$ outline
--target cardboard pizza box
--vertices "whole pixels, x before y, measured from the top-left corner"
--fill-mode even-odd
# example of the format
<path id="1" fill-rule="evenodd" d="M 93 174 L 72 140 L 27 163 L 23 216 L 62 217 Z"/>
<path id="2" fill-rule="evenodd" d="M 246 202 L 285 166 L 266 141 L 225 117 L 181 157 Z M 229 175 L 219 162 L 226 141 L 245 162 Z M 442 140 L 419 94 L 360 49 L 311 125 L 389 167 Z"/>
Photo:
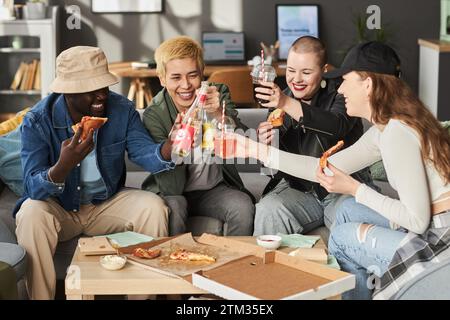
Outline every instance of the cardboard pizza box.
<path id="1" fill-rule="evenodd" d="M 307 260 L 326 265 L 328 262 L 328 256 L 327 251 L 323 248 L 297 248 L 289 253 L 290 256 L 299 257 L 300 257 Z"/>
<path id="2" fill-rule="evenodd" d="M 266 300 L 285 299 L 324 299 L 334 297 L 355 287 L 355 276 L 332 268 L 297 257 L 293 257 L 283 252 L 277 251 L 267 251 L 256 245 L 214 235 L 204 234 L 197 240 L 201 243 L 248 253 L 245 257 L 207 271 L 202 271 L 192 274 L 192 282 L 194 286 L 226 299 L 262 299 Z"/>
<path id="3" fill-rule="evenodd" d="M 106 237 L 88 237 L 84 238 L 81 238 L 78 240 L 78 244 L 80 251 L 83 255 L 100 255 L 115 254 L 116 250 L 112 247 L 110 243 Z"/>

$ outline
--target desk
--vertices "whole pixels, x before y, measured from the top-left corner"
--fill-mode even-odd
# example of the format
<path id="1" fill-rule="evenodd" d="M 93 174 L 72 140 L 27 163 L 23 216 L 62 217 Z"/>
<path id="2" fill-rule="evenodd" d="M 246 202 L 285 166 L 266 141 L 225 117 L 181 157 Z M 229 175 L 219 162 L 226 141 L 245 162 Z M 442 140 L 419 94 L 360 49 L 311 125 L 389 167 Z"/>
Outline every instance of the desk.
<path id="1" fill-rule="evenodd" d="M 95 295 L 151 295 L 160 294 L 164 295 L 183 294 L 206 294 L 209 293 L 195 287 L 187 281 L 163 275 L 130 263 L 127 263 L 123 269 L 116 271 L 109 271 L 101 267 L 99 261 L 100 256 L 85 256 L 81 254 L 78 247 L 75 252 L 65 280 L 65 291 L 67 300 L 93 300 Z M 249 236 L 234 237 L 232 238 L 249 243 L 256 243 L 255 237 Z M 325 245 L 321 239 L 315 247 L 325 248 Z M 285 247 L 280 250 L 288 252 L 294 249 Z"/>
<path id="2" fill-rule="evenodd" d="M 128 94 L 128 99 L 132 101 L 136 100 L 136 108 L 144 108 L 144 100 L 147 105 L 149 104 L 153 96 L 147 78 L 157 78 L 156 69 L 152 68 L 145 68 L 133 69 L 131 66 L 131 62 L 117 62 L 109 64 L 109 70 L 118 77 L 131 78 L 131 82 Z M 221 70 L 227 70 L 231 69 L 246 70 L 250 73 L 252 69 L 252 66 L 242 65 L 206 65 L 204 72 L 204 76 L 209 77 L 213 72 Z M 285 76 L 286 72 L 286 68 L 285 64 L 279 63 L 274 64 L 278 76 Z"/>

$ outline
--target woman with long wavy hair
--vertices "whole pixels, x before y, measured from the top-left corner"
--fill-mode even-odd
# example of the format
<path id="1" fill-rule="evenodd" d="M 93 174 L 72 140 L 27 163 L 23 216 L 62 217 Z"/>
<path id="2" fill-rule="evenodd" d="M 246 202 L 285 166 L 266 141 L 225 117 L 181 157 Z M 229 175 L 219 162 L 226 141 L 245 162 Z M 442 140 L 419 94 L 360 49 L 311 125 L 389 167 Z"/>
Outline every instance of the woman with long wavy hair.
<path id="1" fill-rule="evenodd" d="M 330 192 L 349 194 L 353 197 L 343 202 L 337 211 L 336 220 L 329 239 L 329 252 L 337 258 L 343 270 L 356 275 L 356 287 L 342 296 L 348 299 L 369 299 L 374 293 L 374 298 L 383 299 L 390 298 L 410 280 L 434 263 L 450 257 L 450 136 L 412 91 L 399 77 L 400 61 L 394 50 L 378 41 L 357 45 L 349 52 L 340 68 L 332 71 L 329 76 L 343 76 L 344 81 L 338 90 L 344 96 L 348 115 L 365 118 L 374 125 L 353 145 L 330 157 L 326 168 L 322 169 L 317 158 L 287 153 L 239 136 L 235 156 L 256 158 L 264 162 L 266 166 L 283 171 L 294 176 L 318 182 Z M 387 197 L 352 178 L 349 174 L 379 161 L 383 161 L 390 184 L 398 193 L 399 199 Z"/>

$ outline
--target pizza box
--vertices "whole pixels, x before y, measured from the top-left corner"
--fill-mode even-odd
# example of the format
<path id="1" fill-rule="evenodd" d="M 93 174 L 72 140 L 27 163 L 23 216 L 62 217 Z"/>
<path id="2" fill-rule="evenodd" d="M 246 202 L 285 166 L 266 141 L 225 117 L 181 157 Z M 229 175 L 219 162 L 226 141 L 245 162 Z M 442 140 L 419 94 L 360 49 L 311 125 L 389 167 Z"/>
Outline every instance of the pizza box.
<path id="1" fill-rule="evenodd" d="M 321 248 L 297 248 L 289 253 L 290 256 L 297 256 L 307 260 L 326 265 L 328 262 L 328 255 L 325 249 Z"/>
<path id="2" fill-rule="evenodd" d="M 355 287 L 355 276 L 326 266 L 297 257 L 290 256 L 286 253 L 278 251 L 268 251 L 256 245 L 213 235 L 205 234 L 199 237 L 198 242 L 231 250 L 249 253 L 244 257 L 210 270 L 197 272 L 192 274 L 192 285 L 226 299 L 260 299 L 269 300 L 284 299 L 288 300 L 307 299 L 325 299 L 337 296 Z"/>
<path id="3" fill-rule="evenodd" d="M 82 254 L 87 256 L 90 255 L 102 255 L 115 254 L 116 250 L 112 246 L 106 237 L 88 237 L 84 238 L 80 238 L 78 241 L 78 246 Z"/>
<path id="4" fill-rule="evenodd" d="M 126 255 L 129 262 L 147 269 L 173 277 L 185 279 L 189 281 L 192 274 L 198 271 L 203 271 L 215 268 L 234 260 L 238 259 L 247 255 L 246 253 L 236 252 L 219 247 L 202 244 L 195 240 L 191 233 L 187 233 L 171 237 L 140 244 L 136 246 L 131 246 L 119 249 L 120 253 Z M 200 254 L 204 254 L 215 258 L 215 262 L 195 261 L 179 261 L 169 259 L 170 255 L 180 249 Z M 144 249 L 155 248 L 160 250 L 160 255 L 153 259 L 143 259 L 134 255 L 133 252 L 138 247 Z"/>

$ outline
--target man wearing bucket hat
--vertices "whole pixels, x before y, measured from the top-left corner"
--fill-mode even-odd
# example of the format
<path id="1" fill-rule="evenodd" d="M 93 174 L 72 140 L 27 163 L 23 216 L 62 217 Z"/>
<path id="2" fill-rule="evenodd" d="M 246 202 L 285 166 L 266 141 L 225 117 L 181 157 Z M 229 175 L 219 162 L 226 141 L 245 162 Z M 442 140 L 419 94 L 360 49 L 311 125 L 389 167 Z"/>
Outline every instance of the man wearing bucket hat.
<path id="1" fill-rule="evenodd" d="M 171 140 L 157 145 L 147 133 L 132 102 L 122 96 L 109 91 L 108 87 L 118 82 L 117 78 L 109 72 L 106 56 L 100 48 L 79 46 L 63 51 L 56 59 L 56 78 L 51 85 L 52 94 L 42 100 L 26 115 L 22 127 L 22 165 L 24 173 L 24 192 L 15 209 L 18 243 L 26 249 L 31 265 L 27 273 L 27 289 L 31 299 L 54 299 L 56 281 L 53 257 L 58 241 L 66 241 L 82 233 L 91 236 L 131 230 L 156 237 L 168 235 L 168 209 L 161 198 L 153 193 L 139 190 L 124 190 L 125 172 L 124 156 L 127 150 L 129 159 L 152 173 L 173 169 L 174 165 L 170 160 Z M 84 116 L 107 117 L 107 121 L 98 131 L 90 130 L 85 140 L 80 139 L 83 129 L 78 129 L 76 133 L 70 128 Z"/>

